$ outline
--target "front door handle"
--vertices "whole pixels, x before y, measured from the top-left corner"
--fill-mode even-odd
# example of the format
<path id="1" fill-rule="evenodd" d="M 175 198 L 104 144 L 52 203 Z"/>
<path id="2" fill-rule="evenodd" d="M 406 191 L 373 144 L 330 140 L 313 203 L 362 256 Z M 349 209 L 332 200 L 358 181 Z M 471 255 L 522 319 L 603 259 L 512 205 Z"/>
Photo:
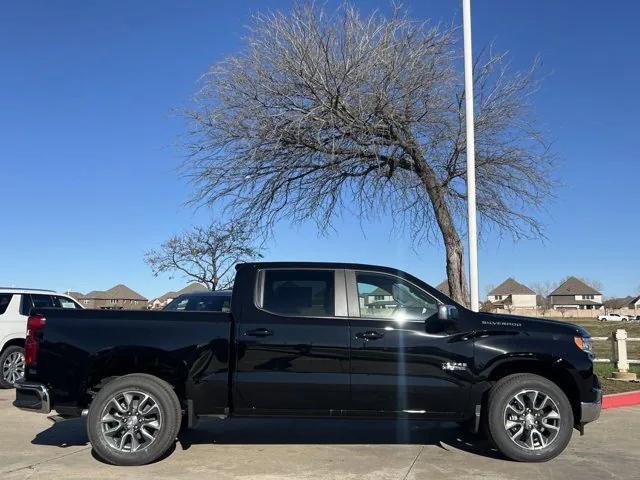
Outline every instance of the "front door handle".
<path id="1" fill-rule="evenodd" d="M 265 328 L 256 328 L 258 329 L 249 330 L 244 333 L 245 336 L 262 337 L 272 336 L 273 334 L 274 333 L 270 330 Z"/>
<path id="2" fill-rule="evenodd" d="M 355 335 L 356 339 L 369 340 L 375 340 L 380 339 L 384 337 L 384 333 L 383 332 L 375 331 L 367 331 L 365 332 L 360 332 Z"/>

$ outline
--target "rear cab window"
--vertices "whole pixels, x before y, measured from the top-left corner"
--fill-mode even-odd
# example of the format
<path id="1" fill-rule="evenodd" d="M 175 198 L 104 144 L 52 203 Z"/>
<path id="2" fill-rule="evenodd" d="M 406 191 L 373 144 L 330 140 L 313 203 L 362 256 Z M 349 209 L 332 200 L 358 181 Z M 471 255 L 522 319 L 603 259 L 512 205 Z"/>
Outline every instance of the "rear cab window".
<path id="1" fill-rule="evenodd" d="M 258 307 L 271 313 L 288 316 L 327 317 L 335 317 L 335 270 L 277 269 L 260 270 L 259 279 L 262 294 L 258 299 Z"/>

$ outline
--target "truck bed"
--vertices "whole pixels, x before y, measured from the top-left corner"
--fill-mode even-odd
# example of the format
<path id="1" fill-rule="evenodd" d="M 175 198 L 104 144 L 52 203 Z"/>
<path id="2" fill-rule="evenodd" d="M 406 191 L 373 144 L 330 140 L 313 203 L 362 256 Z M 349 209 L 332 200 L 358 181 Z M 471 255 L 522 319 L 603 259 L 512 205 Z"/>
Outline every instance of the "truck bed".
<path id="1" fill-rule="evenodd" d="M 26 371 L 26 379 L 30 381 L 44 381 L 50 388 L 53 406 L 59 413 L 76 414 L 90 403 L 90 391 L 99 389 L 105 377 L 115 377 L 132 372 L 151 373 L 172 383 L 184 385 L 185 392 L 198 408 L 197 414 L 223 413 L 228 403 L 229 359 L 232 318 L 230 313 L 212 312 L 143 311 L 131 310 L 78 310 L 42 309 L 32 312 L 46 317 L 46 327 L 40 340 L 37 364 Z"/>

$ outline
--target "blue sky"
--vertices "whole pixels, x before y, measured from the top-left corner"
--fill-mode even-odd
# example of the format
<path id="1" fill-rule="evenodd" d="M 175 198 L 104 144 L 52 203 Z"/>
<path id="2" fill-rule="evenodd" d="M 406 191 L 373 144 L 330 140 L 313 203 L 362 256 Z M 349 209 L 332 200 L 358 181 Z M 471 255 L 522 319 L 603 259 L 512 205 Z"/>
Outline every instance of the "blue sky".
<path id="1" fill-rule="evenodd" d="M 29 1 L 4 3 L 0 12 L 0 201 L 3 207 L 0 247 L 0 284 L 82 291 L 105 289 L 121 282 L 150 297 L 184 285 L 182 278 L 154 277 L 142 259 L 144 252 L 190 225 L 217 216 L 217 212 L 185 207 L 191 189 L 175 174 L 181 151 L 175 146 L 186 125 L 171 110 L 187 105 L 201 75 L 210 64 L 239 49 L 250 13 L 266 7 L 268 2 L 176 1 L 143 2 Z M 636 2 L 475 0 L 473 10 L 475 49 L 494 39 L 498 49 L 509 50 L 514 67 L 525 68 L 540 53 L 547 78 L 535 100 L 539 118 L 552 136 L 560 160 L 557 173 L 563 183 L 543 220 L 548 240 L 515 242 L 485 237 L 479 253 L 481 291 L 511 275 L 524 282 L 555 280 L 570 274 L 601 280 L 606 296 L 634 294 L 640 286 L 640 218 L 640 166 L 636 148 L 640 124 L 636 117 L 640 104 L 636 91 L 640 70 L 636 50 L 640 5 Z M 391 233 L 385 222 L 360 226 L 351 216 L 338 223 L 339 232 L 320 238 L 312 226 L 280 225 L 266 253 L 266 259 L 359 261 L 397 266 L 436 284 L 444 278 L 444 256 L 440 245 L 423 245 L 415 250 L 403 236 Z M 459 1 L 433 0 L 405 3 L 414 17 L 459 22 L 461 14 Z M 388 9 L 388 2 L 357 2 L 363 10 Z M 273 1 L 268 8 L 289 8 L 289 1 Z"/>

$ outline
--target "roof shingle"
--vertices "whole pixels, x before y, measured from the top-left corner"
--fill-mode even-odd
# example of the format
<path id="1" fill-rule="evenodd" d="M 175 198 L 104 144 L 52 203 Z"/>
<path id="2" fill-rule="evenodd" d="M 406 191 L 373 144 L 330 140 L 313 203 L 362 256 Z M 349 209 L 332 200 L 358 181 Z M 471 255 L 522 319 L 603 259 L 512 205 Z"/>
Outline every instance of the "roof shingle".
<path id="1" fill-rule="evenodd" d="M 579 279 L 573 276 L 571 276 L 553 291 L 549 296 L 568 295 L 600 295 L 602 293 L 591 287 Z"/>
<path id="2" fill-rule="evenodd" d="M 497 295 L 535 295 L 535 292 L 530 288 L 525 285 L 518 282 L 514 278 L 509 277 L 502 283 L 490 291 L 488 294 L 492 296 Z"/>
<path id="3" fill-rule="evenodd" d="M 207 287 L 197 282 L 193 282 L 182 289 L 178 291 L 170 291 L 157 298 L 161 301 L 164 301 L 170 298 L 172 299 L 176 298 L 181 295 L 186 293 L 190 293 L 202 291 L 208 291 Z"/>
<path id="4" fill-rule="evenodd" d="M 110 289 L 103 291 L 92 291 L 88 293 L 83 297 L 86 299 L 115 299 L 138 300 L 147 301 L 147 299 L 138 293 L 123 284 L 118 284 Z"/>

